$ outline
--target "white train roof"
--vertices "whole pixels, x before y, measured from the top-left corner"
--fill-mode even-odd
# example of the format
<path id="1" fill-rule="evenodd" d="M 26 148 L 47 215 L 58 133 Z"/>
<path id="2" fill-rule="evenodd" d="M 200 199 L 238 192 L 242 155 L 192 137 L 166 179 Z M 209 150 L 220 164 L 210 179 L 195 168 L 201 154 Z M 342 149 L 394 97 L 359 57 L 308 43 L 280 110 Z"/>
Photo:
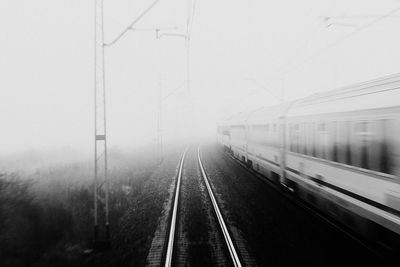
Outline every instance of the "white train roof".
<path id="1" fill-rule="evenodd" d="M 248 114 L 247 120 L 248 124 L 255 124 L 264 123 L 265 121 L 276 120 L 285 115 L 288 109 L 291 105 L 293 103 L 285 103 L 283 104 L 270 107 L 265 107 Z"/>
<path id="2" fill-rule="evenodd" d="M 219 125 L 223 126 L 226 125 L 239 125 L 244 124 L 247 118 L 248 114 L 249 113 L 243 112 L 241 112 L 224 119 L 219 122 Z"/>
<path id="3" fill-rule="evenodd" d="M 283 116 L 290 105 L 290 103 L 279 105 L 268 107 L 263 107 L 253 111 L 247 112 L 242 112 L 220 121 L 219 125 L 242 125 L 247 123 L 250 124 L 260 124 L 265 123 L 265 121 L 271 120 L 278 119 Z"/>
<path id="4" fill-rule="evenodd" d="M 340 112 L 344 112 L 369 109 L 376 109 L 388 107 L 400 106 L 400 74 L 395 74 L 378 79 L 350 86 L 320 94 L 316 94 L 294 102 L 293 106 L 286 115 L 289 117 Z"/>
<path id="5" fill-rule="evenodd" d="M 252 124 L 262 123 L 269 120 L 279 119 L 281 117 L 293 117 L 342 112 L 370 109 L 375 109 L 400 106 L 400 73 L 387 76 L 377 79 L 361 83 L 322 93 L 315 94 L 298 100 L 283 104 L 269 107 L 264 107 L 251 112 L 243 112 L 232 116 L 220 122 L 219 125 L 239 125 L 247 123 Z"/>

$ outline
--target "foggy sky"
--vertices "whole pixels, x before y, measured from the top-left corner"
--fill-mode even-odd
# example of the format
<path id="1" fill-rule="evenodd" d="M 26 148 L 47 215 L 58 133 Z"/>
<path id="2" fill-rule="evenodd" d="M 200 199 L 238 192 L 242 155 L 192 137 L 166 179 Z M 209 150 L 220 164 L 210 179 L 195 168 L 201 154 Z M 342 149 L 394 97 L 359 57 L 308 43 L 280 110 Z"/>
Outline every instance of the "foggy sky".
<path id="1" fill-rule="evenodd" d="M 327 28 L 322 16 L 380 16 L 399 6 L 400 1 L 389 0 L 329 1 L 314 0 L 300 1 L 221 1 L 197 0 L 191 39 L 191 89 L 198 133 L 202 132 L 212 135 L 217 119 L 232 113 L 278 103 L 283 89 L 287 100 L 399 72 L 400 40 L 398 33 L 400 14 L 384 19 L 344 40 L 339 40 L 375 18 L 340 19 Z M 68 146 L 90 152 L 93 146 L 94 36 L 94 0 L 1 0 L 0 6 L 0 154 L 31 149 L 50 149 Z M 164 95 L 168 95 L 185 80 L 185 48 L 183 39 L 175 38 L 156 40 L 154 32 L 131 32 L 114 46 L 106 49 L 106 83 L 109 145 L 128 147 L 155 142 L 156 132 L 156 90 L 160 79 Z M 105 40 L 110 41 L 153 1 L 105 0 Z M 177 32 L 185 32 L 186 0 L 162 1 L 139 23 L 137 27 L 178 27 Z M 179 117 L 185 86 L 163 103 L 165 136 L 173 136 L 177 128 L 181 127 Z M 262 87 L 267 87 L 273 94 L 265 92 Z"/>

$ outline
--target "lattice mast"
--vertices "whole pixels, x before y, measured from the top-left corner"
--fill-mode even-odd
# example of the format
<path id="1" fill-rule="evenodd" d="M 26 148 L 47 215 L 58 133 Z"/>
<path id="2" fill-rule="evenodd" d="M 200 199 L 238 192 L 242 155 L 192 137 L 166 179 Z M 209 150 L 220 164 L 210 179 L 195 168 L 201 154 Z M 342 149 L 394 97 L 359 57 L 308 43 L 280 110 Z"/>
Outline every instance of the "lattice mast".
<path id="1" fill-rule="evenodd" d="M 185 120 L 185 124 L 184 128 L 185 130 L 184 134 L 186 135 L 186 141 L 190 143 L 190 138 L 192 138 L 194 134 L 193 129 L 195 120 L 194 117 L 194 104 L 190 87 L 191 83 L 190 78 L 190 36 L 191 13 L 193 5 L 193 0 L 186 0 L 186 28 L 185 41 L 186 63 L 185 79 L 186 81 L 186 98 L 185 96 L 186 105 L 183 106 L 187 109 Z"/>
<path id="2" fill-rule="evenodd" d="M 163 136 L 162 130 L 163 132 L 162 125 L 163 121 L 162 120 L 162 93 L 161 82 L 160 80 L 158 84 L 157 95 L 157 159 L 158 163 L 161 163 L 163 159 Z"/>
<path id="3" fill-rule="evenodd" d="M 99 224 L 105 223 L 105 240 L 109 241 L 110 237 L 109 214 L 109 187 L 107 163 L 107 146 L 106 123 L 106 104 L 105 81 L 105 73 L 104 50 L 105 46 L 104 41 L 104 29 L 103 6 L 103 0 L 95 0 L 95 31 L 94 42 L 95 58 L 94 62 L 95 74 L 94 96 L 95 100 L 95 117 L 94 138 L 95 142 L 94 161 L 94 238 L 95 242 L 99 241 Z"/>
<path id="4" fill-rule="evenodd" d="M 157 99 L 157 153 L 157 160 L 159 164 L 162 162 L 163 158 L 163 120 L 162 116 L 163 108 L 162 101 L 163 103 L 162 88 L 162 57 L 160 39 L 159 35 L 160 33 L 160 29 L 155 29 L 157 42 L 157 53 L 159 66 L 158 67 L 158 78 Z"/>

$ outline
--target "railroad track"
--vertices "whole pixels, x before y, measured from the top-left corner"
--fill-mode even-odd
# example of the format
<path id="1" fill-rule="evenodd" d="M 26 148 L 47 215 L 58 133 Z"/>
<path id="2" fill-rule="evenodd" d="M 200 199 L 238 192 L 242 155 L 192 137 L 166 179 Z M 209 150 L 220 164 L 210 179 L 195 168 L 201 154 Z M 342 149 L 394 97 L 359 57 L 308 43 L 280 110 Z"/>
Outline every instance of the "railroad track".
<path id="1" fill-rule="evenodd" d="M 180 213 L 179 210 L 179 206 L 184 204 L 181 203 L 182 199 L 180 196 L 184 169 L 185 159 L 188 150 L 186 150 L 181 158 L 177 178 L 174 198 L 171 218 L 170 222 L 167 246 L 165 250 L 165 262 L 164 266 L 174 266 L 174 259 L 177 255 L 177 231 Z M 242 266 L 240 259 L 228 229 L 217 202 L 201 159 L 200 146 L 197 149 L 197 161 L 205 186 L 207 190 L 208 198 L 211 203 L 209 206 L 213 208 L 213 213 L 218 223 L 219 229 L 222 234 L 226 249 L 229 253 L 230 258 L 229 260 L 232 265 L 237 267 Z"/>

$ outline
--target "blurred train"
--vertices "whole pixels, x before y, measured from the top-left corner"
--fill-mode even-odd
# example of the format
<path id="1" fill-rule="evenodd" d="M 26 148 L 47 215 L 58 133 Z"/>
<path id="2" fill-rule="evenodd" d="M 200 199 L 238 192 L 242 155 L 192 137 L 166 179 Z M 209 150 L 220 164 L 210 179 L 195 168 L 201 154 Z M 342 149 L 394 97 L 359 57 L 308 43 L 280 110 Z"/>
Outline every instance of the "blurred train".
<path id="1" fill-rule="evenodd" d="M 217 139 L 220 144 L 235 157 L 274 182 L 284 186 L 303 200 L 362 235 L 379 239 L 398 239 L 400 230 L 400 73 L 340 89 L 314 95 L 289 103 L 239 114 L 222 121 L 218 124 Z"/>

